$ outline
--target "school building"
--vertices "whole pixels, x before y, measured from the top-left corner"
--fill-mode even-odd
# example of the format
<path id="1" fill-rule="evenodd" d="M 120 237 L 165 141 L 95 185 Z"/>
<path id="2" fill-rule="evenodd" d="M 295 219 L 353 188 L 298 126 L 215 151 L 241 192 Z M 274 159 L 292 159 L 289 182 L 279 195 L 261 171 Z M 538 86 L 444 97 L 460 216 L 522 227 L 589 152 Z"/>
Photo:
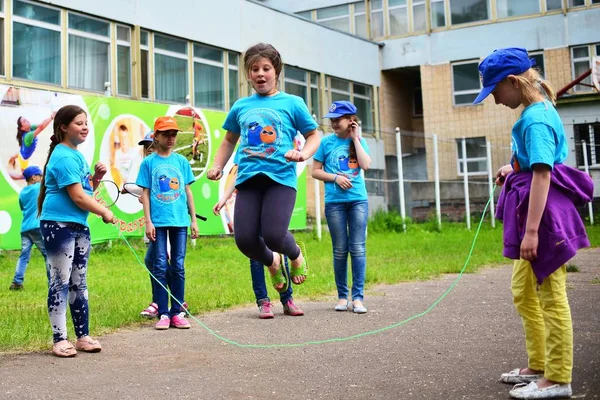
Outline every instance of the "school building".
<path id="1" fill-rule="evenodd" d="M 194 0 L 165 2 L 158 0 L 39 0 L 0 0 L 0 82 L 17 86 L 173 104 L 189 104 L 206 109 L 227 111 L 236 99 L 251 92 L 241 64 L 241 53 L 249 46 L 258 42 L 271 43 L 281 52 L 285 65 L 280 84 L 282 90 L 302 97 L 326 133 L 329 129 L 322 117 L 333 100 L 352 100 L 358 107 L 364 136 L 368 138 L 374 165 L 364 176 L 371 179 L 397 179 L 395 127 L 401 128 L 404 175 L 416 179 L 433 179 L 433 161 L 430 134 L 439 135 L 441 180 L 460 180 L 463 173 L 461 162 L 466 156 L 469 176 L 487 177 L 485 143 L 490 140 L 494 150 L 494 169 L 508 161 L 502 148 L 510 145 L 510 128 L 520 112 L 494 105 L 492 99 L 474 107 L 471 103 L 481 88 L 477 63 L 495 48 L 520 46 L 531 52 L 543 73 L 559 90 L 591 67 L 593 56 L 600 56 L 600 0 L 368 0 L 355 2 L 340 0 L 218 0 Z M 593 167 L 600 167 L 600 105 L 600 96 L 588 86 L 576 85 L 561 100 L 558 107 L 566 125 L 571 150 L 583 139 L 590 143 L 589 160 Z M 367 182 L 372 209 L 391 205 L 389 187 L 376 181 Z M 568 164 L 579 166 L 583 163 L 581 150 L 570 153 Z M 308 214 L 314 214 L 310 176 L 307 183 Z M 461 138 L 467 141 L 466 155 L 461 151 Z"/>

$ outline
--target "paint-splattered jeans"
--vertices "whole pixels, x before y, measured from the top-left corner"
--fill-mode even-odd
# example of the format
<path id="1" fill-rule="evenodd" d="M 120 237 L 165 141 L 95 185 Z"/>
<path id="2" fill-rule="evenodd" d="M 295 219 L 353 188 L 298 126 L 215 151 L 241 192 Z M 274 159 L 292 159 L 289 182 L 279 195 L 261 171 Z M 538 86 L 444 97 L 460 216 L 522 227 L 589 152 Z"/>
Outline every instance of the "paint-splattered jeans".
<path id="1" fill-rule="evenodd" d="M 48 298 L 48 311 L 53 334 L 54 343 L 67 339 L 66 315 L 68 301 L 76 335 L 79 339 L 89 334 L 88 293 L 86 281 L 87 265 L 91 247 L 89 228 L 76 223 L 66 223 L 44 220 L 39 223 L 47 254 L 47 265 L 50 275 Z"/>

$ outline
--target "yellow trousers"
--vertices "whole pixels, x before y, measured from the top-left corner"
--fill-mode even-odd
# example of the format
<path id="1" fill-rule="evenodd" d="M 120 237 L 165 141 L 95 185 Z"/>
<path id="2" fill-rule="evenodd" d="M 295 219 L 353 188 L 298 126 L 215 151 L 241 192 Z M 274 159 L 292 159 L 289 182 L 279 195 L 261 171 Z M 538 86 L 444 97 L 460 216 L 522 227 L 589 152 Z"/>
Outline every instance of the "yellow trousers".
<path id="1" fill-rule="evenodd" d="M 548 380 L 564 384 L 571 382 L 573 361 L 573 331 L 571 314 L 566 291 L 566 264 L 561 267 L 545 279 L 539 287 L 531 264 L 527 261 L 521 259 L 514 262 L 511 287 L 512 287 L 513 301 L 522 320 L 525 333 L 526 345 L 528 356 L 528 365 L 529 369 L 544 371 L 544 375 Z"/>

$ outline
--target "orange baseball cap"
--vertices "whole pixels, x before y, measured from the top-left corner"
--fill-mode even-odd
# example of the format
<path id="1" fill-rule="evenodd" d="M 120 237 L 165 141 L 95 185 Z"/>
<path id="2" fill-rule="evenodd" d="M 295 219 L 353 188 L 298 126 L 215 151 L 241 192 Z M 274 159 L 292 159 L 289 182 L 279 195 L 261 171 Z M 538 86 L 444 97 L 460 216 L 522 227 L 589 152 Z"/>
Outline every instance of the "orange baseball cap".
<path id="1" fill-rule="evenodd" d="M 174 118 L 169 116 L 165 116 L 163 117 L 159 117 L 155 122 L 154 126 L 154 130 L 155 132 L 160 131 L 165 131 L 172 130 L 181 131 L 181 130 L 178 126 Z"/>

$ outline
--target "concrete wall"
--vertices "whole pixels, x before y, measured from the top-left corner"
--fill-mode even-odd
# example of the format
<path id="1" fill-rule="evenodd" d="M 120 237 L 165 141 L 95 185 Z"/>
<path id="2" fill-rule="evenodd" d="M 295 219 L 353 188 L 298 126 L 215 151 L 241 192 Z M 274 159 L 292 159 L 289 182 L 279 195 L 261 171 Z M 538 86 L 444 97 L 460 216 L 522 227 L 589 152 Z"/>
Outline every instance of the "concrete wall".
<path id="1" fill-rule="evenodd" d="M 283 13 L 246 0 L 196 0 L 192 2 L 177 2 L 171 7 L 166 7 L 162 0 L 106 0 L 99 2 L 72 0 L 42 0 L 46 3 L 133 25 L 139 25 L 144 28 L 235 51 L 242 52 L 251 45 L 261 41 L 273 44 L 281 53 L 285 63 L 318 72 L 366 84 L 380 86 L 379 48 L 376 44 L 326 28 L 298 17 Z"/>
<path id="2" fill-rule="evenodd" d="M 600 8 L 594 8 L 589 10 L 571 11 L 564 15 L 562 13 L 533 18 L 528 18 L 460 28 L 454 27 L 446 30 L 433 32 L 429 35 L 422 35 L 386 40 L 382 58 L 382 66 L 384 70 L 403 67 L 479 58 L 498 48 L 519 46 L 531 50 L 550 49 L 600 41 L 600 31 L 598 23 L 600 19 Z"/>

